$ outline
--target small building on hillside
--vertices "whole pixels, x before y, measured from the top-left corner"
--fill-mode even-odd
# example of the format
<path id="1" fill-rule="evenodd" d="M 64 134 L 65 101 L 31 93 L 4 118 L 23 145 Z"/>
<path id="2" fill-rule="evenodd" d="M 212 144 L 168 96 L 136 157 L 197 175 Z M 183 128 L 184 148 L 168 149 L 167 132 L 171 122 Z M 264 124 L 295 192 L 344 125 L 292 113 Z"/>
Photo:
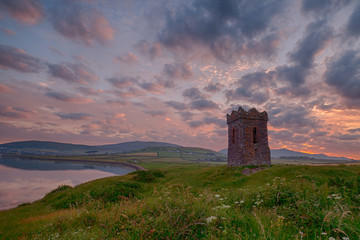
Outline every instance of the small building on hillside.
<path id="1" fill-rule="evenodd" d="M 243 108 L 239 107 L 238 111 L 232 111 L 231 115 L 227 114 L 228 134 L 228 156 L 227 165 L 230 166 L 263 165 L 270 165 L 271 163 L 270 149 L 268 145 L 268 138 L 267 127 L 268 115 L 266 111 L 260 112 L 254 108 L 250 109 L 249 111 L 245 111 Z"/>

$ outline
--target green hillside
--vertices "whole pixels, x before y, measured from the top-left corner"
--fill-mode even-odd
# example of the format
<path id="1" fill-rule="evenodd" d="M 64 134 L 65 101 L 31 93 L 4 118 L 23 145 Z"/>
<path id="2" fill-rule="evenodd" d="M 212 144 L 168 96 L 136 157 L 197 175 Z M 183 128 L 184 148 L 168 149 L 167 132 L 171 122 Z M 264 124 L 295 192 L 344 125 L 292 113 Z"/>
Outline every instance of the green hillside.
<path id="1" fill-rule="evenodd" d="M 333 239 L 360 239 L 360 166 L 314 166 L 278 165 L 258 171 L 254 168 L 229 168 L 222 166 L 184 162 L 180 165 L 164 162 L 159 169 L 159 163 L 154 164 L 150 161 L 143 165 L 154 170 L 135 172 L 122 176 L 100 179 L 80 185 L 74 188 L 62 186 L 50 193 L 44 198 L 32 204 L 25 204 L 12 210 L 0 211 L 0 239 Z"/>

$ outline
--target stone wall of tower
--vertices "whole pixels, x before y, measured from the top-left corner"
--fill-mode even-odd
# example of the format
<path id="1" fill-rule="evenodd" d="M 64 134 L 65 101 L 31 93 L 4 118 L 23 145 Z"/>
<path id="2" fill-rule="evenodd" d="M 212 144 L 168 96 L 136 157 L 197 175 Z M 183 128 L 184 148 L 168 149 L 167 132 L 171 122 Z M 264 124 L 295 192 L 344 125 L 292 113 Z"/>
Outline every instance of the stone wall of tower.
<path id="1" fill-rule="evenodd" d="M 268 117 L 266 112 L 259 113 L 255 108 L 246 111 L 240 107 L 238 111 L 233 111 L 231 115 L 227 115 L 228 131 L 228 166 L 264 165 L 270 165 L 271 161 L 270 150 L 268 145 L 267 126 Z"/>

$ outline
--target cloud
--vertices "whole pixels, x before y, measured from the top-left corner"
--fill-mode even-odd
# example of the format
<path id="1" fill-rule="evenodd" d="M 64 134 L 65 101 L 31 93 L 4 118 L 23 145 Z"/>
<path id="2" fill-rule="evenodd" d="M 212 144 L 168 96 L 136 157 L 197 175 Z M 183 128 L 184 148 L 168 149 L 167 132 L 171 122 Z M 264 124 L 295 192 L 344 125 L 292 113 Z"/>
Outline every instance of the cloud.
<path id="1" fill-rule="evenodd" d="M 217 109 L 220 107 L 217 104 L 210 100 L 202 99 L 198 100 L 196 100 L 191 102 L 190 105 L 191 109 L 198 110 L 208 110 Z"/>
<path id="2" fill-rule="evenodd" d="M 205 98 L 204 97 L 204 96 L 200 91 L 198 88 L 188 88 L 190 89 L 185 89 L 182 94 L 183 96 L 188 98 L 192 100 L 201 99 Z"/>
<path id="3" fill-rule="evenodd" d="M 105 45 L 110 41 L 113 40 L 115 31 L 111 26 L 107 19 L 103 15 L 102 13 L 97 10 L 92 8 L 89 6 L 78 1 L 73 1 L 63 0 L 52 10 L 50 18 L 53 26 L 55 30 L 64 36 L 68 38 L 77 42 L 83 43 L 88 46 L 93 44 L 96 42 Z"/>
<path id="4" fill-rule="evenodd" d="M 186 123 L 188 124 L 187 125 L 191 127 L 192 128 L 198 128 L 202 126 L 203 125 L 203 121 L 190 121 Z"/>
<path id="5" fill-rule="evenodd" d="M 350 35 L 355 36 L 359 36 L 360 34 L 360 24 L 359 26 L 360 18 L 360 5 L 359 3 L 351 15 L 349 19 L 346 27 L 349 34 Z"/>
<path id="6" fill-rule="evenodd" d="M 131 52 L 128 52 L 128 53 L 116 56 L 115 59 L 121 63 L 130 64 L 136 63 L 138 61 L 138 57 Z"/>
<path id="7" fill-rule="evenodd" d="M 166 114 L 167 113 L 163 111 L 151 110 L 147 110 L 149 111 L 144 111 L 145 113 L 152 116 L 152 117 L 161 116 L 165 116 Z"/>
<path id="8" fill-rule="evenodd" d="M 356 128 L 352 129 L 349 129 L 348 132 L 353 133 L 360 132 L 360 128 Z"/>
<path id="9" fill-rule="evenodd" d="M 290 129 L 294 132 L 308 132 L 312 129 L 317 128 L 319 124 L 317 119 L 311 115 L 311 110 L 305 107 L 300 105 L 290 104 L 285 105 L 277 104 L 266 104 L 266 108 L 269 115 L 269 121 L 270 125 L 277 128 L 281 128 Z"/>
<path id="10" fill-rule="evenodd" d="M 87 120 L 91 118 L 92 116 L 91 114 L 83 113 L 56 113 L 55 115 L 59 116 L 61 119 L 70 120 Z"/>
<path id="11" fill-rule="evenodd" d="M 163 54 L 163 52 L 161 44 L 158 42 L 153 42 L 151 43 L 146 40 L 141 40 L 134 46 L 137 51 L 144 56 L 152 60 L 156 58 L 161 57 Z"/>
<path id="12" fill-rule="evenodd" d="M 173 49 L 178 48 L 186 50 L 192 49 L 196 45 L 201 45 L 210 49 L 214 56 L 223 61 L 228 59 L 223 58 L 225 56 L 229 57 L 229 53 L 235 52 L 243 49 L 251 41 L 268 31 L 272 20 L 281 13 L 284 8 L 284 0 L 255 1 L 251 1 L 213 0 L 201 0 L 199 1 L 194 1 L 182 8 L 178 8 L 178 11 L 174 13 L 169 13 L 164 27 L 159 34 L 159 40 L 165 47 Z M 265 55 L 268 55 L 268 48 L 262 48 L 257 45 L 254 49 L 259 53 L 265 50 Z M 258 41 L 261 42 L 267 44 L 269 41 Z"/>
<path id="13" fill-rule="evenodd" d="M 44 16 L 44 11 L 42 5 L 38 1 L 34 0 L 1 0 L 0 5 L 1 9 L 20 22 L 25 24 L 29 24 L 29 25 L 38 23 Z"/>
<path id="14" fill-rule="evenodd" d="M 79 95 L 75 95 L 59 92 L 54 91 L 50 91 L 45 94 L 48 97 L 55 99 L 59 101 L 77 103 L 88 103 L 92 102 L 92 100 L 87 98 L 83 98 L 83 97 Z"/>
<path id="15" fill-rule="evenodd" d="M 1 45 L 0 43 L 0 68 L 7 69 L 11 69 L 22 72 L 31 73 L 37 73 L 42 69 L 44 68 L 44 64 L 40 60 L 29 55 L 25 52 L 25 50 L 17 48 L 7 45 Z"/>
<path id="16" fill-rule="evenodd" d="M 0 105 L 0 116 L 9 118 L 18 119 L 25 119 L 30 117 L 32 112 L 21 108 L 15 107 L 11 107 Z"/>
<path id="17" fill-rule="evenodd" d="M 185 122 L 186 121 L 193 119 L 194 114 L 192 112 L 188 111 L 180 111 L 176 113 L 179 114 Z"/>
<path id="18" fill-rule="evenodd" d="M 80 90 L 78 91 L 85 95 L 92 96 L 96 96 L 103 92 L 101 89 L 95 89 L 88 87 L 79 87 L 76 89 Z"/>
<path id="19" fill-rule="evenodd" d="M 296 63 L 304 69 L 308 69 L 312 67 L 313 61 L 315 56 L 323 49 L 326 44 L 330 39 L 332 35 L 332 29 L 328 26 L 327 26 L 325 21 L 318 21 L 311 23 L 307 26 L 305 34 L 307 35 L 297 43 L 296 50 L 290 54 L 290 59 Z"/>
<path id="20" fill-rule="evenodd" d="M 138 79 L 133 77 L 127 76 L 123 76 L 121 77 L 117 77 L 111 78 L 107 80 L 109 82 L 114 86 L 121 89 L 122 88 L 133 86 L 134 84 L 138 82 Z"/>
<path id="21" fill-rule="evenodd" d="M 169 101 L 165 102 L 167 105 L 177 110 L 183 110 L 187 109 L 187 105 L 184 103 L 179 102 L 175 101 Z"/>
<path id="22" fill-rule="evenodd" d="M 191 78 L 193 74 L 192 69 L 190 66 L 185 63 L 174 63 L 172 64 L 165 64 L 163 68 L 163 75 L 169 78 L 176 78 L 185 79 L 189 79 Z"/>
<path id="23" fill-rule="evenodd" d="M 11 88 L 9 88 L 9 87 L 5 85 L 0 83 L 0 93 L 8 93 L 8 94 L 12 92 Z"/>
<path id="24" fill-rule="evenodd" d="M 15 34 L 15 32 L 9 29 L 5 28 L 0 28 L 1 31 L 6 34 L 10 36 L 16 35 Z"/>
<path id="25" fill-rule="evenodd" d="M 254 103 L 261 104 L 265 102 L 270 98 L 268 90 L 268 86 L 271 85 L 272 76 L 270 73 L 266 73 L 261 71 L 256 72 L 244 75 L 241 79 L 237 81 L 236 85 L 241 85 L 233 90 L 229 90 L 225 91 L 225 96 L 228 101 L 239 100 L 243 100 Z"/>
<path id="26" fill-rule="evenodd" d="M 225 118 L 224 119 L 220 119 L 216 117 L 206 117 L 203 119 L 206 124 L 214 124 L 219 128 L 226 128 L 227 126 L 227 124 Z"/>
<path id="27" fill-rule="evenodd" d="M 223 88 L 223 84 L 219 83 L 210 83 L 202 89 L 206 90 L 205 91 L 213 93 L 218 92 Z"/>
<path id="28" fill-rule="evenodd" d="M 311 0 L 302 0 L 301 3 L 301 9 L 304 14 L 312 13 L 318 17 L 319 16 L 324 16 L 329 15 L 340 9 L 344 6 L 351 2 L 351 0 L 315 0 L 317 1 Z"/>
<path id="29" fill-rule="evenodd" d="M 82 64 L 64 63 L 60 63 L 62 64 L 48 64 L 49 73 L 54 77 L 61 79 L 69 83 L 76 83 L 85 84 L 91 82 L 97 81 L 99 78 L 92 71 L 88 69 Z"/>
<path id="30" fill-rule="evenodd" d="M 360 134 L 341 134 L 336 136 L 337 139 L 347 141 L 360 140 Z"/>
<path id="31" fill-rule="evenodd" d="M 326 65 L 326 70 L 324 74 L 324 78 L 326 83 L 331 86 L 335 88 L 342 96 L 348 99 L 360 99 L 360 57 L 358 52 L 349 50 L 330 59 L 329 60 Z"/>

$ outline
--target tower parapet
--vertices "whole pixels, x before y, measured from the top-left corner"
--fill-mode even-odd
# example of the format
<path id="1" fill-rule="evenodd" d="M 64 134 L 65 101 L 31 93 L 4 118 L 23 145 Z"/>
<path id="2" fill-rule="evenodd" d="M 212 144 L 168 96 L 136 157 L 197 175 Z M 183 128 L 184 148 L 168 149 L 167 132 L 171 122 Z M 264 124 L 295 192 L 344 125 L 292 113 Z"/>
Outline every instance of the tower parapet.
<path id="1" fill-rule="evenodd" d="M 262 165 L 270 165 L 271 163 L 270 150 L 268 144 L 267 126 L 268 116 L 267 111 L 259 112 L 257 109 L 253 108 L 246 112 L 242 107 L 239 107 L 238 111 L 234 111 L 230 114 L 227 114 L 228 134 L 228 166 Z"/>
<path id="2" fill-rule="evenodd" d="M 227 114 L 227 123 L 229 123 L 236 120 L 240 118 L 247 119 L 261 120 L 268 121 L 268 115 L 266 111 L 260 112 L 255 108 L 250 109 L 249 111 L 245 111 L 242 107 L 239 107 L 238 111 L 233 110 L 231 114 Z"/>

